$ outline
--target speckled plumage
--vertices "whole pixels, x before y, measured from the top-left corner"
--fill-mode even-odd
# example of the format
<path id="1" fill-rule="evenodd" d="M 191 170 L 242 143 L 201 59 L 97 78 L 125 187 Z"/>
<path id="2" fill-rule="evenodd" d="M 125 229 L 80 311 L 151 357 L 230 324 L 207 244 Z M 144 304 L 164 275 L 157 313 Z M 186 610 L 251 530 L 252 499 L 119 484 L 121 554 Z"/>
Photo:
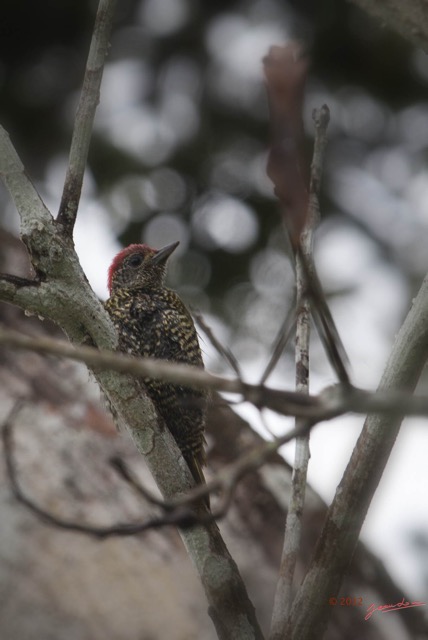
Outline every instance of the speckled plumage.
<path id="1" fill-rule="evenodd" d="M 167 259 L 178 243 L 159 250 L 152 249 L 146 245 L 131 245 L 116 256 L 109 270 L 109 284 L 110 296 L 105 306 L 119 334 L 119 350 L 133 355 L 144 356 L 204 367 L 197 335 L 191 315 L 177 294 L 163 285 Z M 202 467 L 205 462 L 204 445 L 205 406 L 206 398 L 204 393 L 184 387 L 150 379 L 144 379 L 149 396 L 175 439 L 196 481 L 204 482 Z"/>

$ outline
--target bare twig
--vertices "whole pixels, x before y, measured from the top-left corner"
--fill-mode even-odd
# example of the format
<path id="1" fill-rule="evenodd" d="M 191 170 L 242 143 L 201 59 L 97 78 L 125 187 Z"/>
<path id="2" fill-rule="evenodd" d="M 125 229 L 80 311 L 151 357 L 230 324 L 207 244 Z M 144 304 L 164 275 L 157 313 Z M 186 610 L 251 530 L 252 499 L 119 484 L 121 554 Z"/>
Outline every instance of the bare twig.
<path id="1" fill-rule="evenodd" d="M 302 232 L 299 245 L 300 251 L 296 253 L 297 318 L 296 327 L 296 391 L 309 395 L 309 355 L 310 333 L 310 301 L 307 296 L 308 286 L 306 271 L 302 263 L 302 255 L 308 260 L 312 260 L 313 234 L 319 222 L 319 196 L 323 161 L 326 144 L 326 132 L 329 121 L 329 111 L 325 105 L 320 109 L 314 110 L 313 115 L 315 126 L 315 140 L 310 183 L 309 209 L 306 224 Z M 307 472 L 310 455 L 309 433 L 296 439 L 291 492 L 285 528 L 284 544 L 280 570 L 275 597 L 271 629 L 271 640 L 281 640 L 284 636 L 288 615 L 291 608 L 294 573 L 301 539 L 301 524 L 305 499 Z M 296 428 L 302 419 L 296 418 Z"/>
<path id="2" fill-rule="evenodd" d="M 19 409 L 17 404 L 4 422 L 1 432 L 5 459 L 7 476 L 13 493 L 16 499 L 30 511 L 47 525 L 73 532 L 80 533 L 102 539 L 113 536 L 126 536 L 133 535 L 169 524 L 177 524 L 177 513 L 173 517 L 174 521 L 168 522 L 168 516 L 149 520 L 144 523 L 126 524 L 119 523 L 108 527 L 96 526 L 81 523 L 62 518 L 53 514 L 40 506 L 25 493 L 18 480 L 18 473 L 14 457 L 13 434 L 14 425 Z"/>
<path id="3" fill-rule="evenodd" d="M 237 485 L 244 475 L 260 467 L 284 444 L 310 428 L 312 423 L 304 423 L 297 429 L 291 431 L 281 438 L 258 447 L 245 454 L 219 472 L 208 485 L 200 485 L 183 496 L 170 501 L 158 500 L 140 484 L 121 459 L 113 459 L 111 463 L 124 479 L 146 500 L 162 509 L 163 514 L 139 523 L 118 523 L 108 526 L 93 525 L 60 517 L 36 503 L 21 487 L 14 455 L 13 434 L 16 417 L 21 407 L 21 403 L 17 403 L 3 423 L 1 434 L 3 445 L 7 475 L 13 493 L 16 499 L 44 523 L 50 526 L 100 539 L 138 535 L 147 531 L 173 525 L 184 529 L 198 525 L 207 525 L 223 517 L 228 511 Z M 194 510 L 191 505 L 201 502 L 201 498 L 214 491 L 223 493 L 222 498 L 213 512 Z"/>
<path id="4" fill-rule="evenodd" d="M 309 211 L 315 212 L 317 208 L 313 202 L 308 206 L 309 200 L 304 153 L 304 141 L 302 111 L 303 107 L 303 92 L 308 64 L 301 47 L 298 43 L 293 42 L 283 47 L 272 47 L 264 60 L 264 67 L 272 133 L 272 142 L 268 160 L 267 174 L 274 184 L 274 191 L 279 200 L 283 219 L 290 241 L 301 267 L 305 272 L 306 287 L 311 300 L 316 326 L 327 355 L 340 381 L 345 384 L 349 384 L 346 355 L 317 276 L 313 262 L 302 248 L 302 233 L 305 228 Z M 318 124 L 329 119 L 328 107 L 322 107 L 317 114 Z M 319 150 L 325 146 L 326 139 L 321 127 L 316 123 L 319 130 Z M 311 178 L 312 192 L 320 180 L 320 168 Z"/>
<path id="5" fill-rule="evenodd" d="M 124 480 L 135 490 L 137 494 L 150 504 L 160 507 L 168 511 L 174 508 L 173 504 L 160 498 L 158 498 L 145 488 L 131 471 L 122 458 L 118 456 L 114 456 L 110 458 L 109 462 L 111 466 L 123 480 Z"/>
<path id="6" fill-rule="evenodd" d="M 37 280 L 32 280 L 24 278 L 10 274 L 0 274 L 0 280 L 5 283 L 7 282 L 13 285 L 17 289 L 20 287 L 26 287 L 37 286 L 41 283 Z"/>
<path id="7" fill-rule="evenodd" d="M 13 493 L 17 500 L 45 524 L 56 528 L 82 534 L 100 539 L 115 537 L 134 536 L 151 530 L 173 525 L 183 529 L 191 527 L 197 524 L 208 524 L 221 517 L 226 513 L 232 497 L 232 491 L 230 491 L 223 502 L 222 507 L 214 513 L 199 513 L 189 507 L 200 498 L 189 495 L 180 499 L 177 503 L 158 500 L 136 481 L 133 475 L 119 459 L 114 460 L 114 465 L 124 479 L 141 495 L 155 505 L 162 508 L 163 514 L 140 523 L 118 523 L 108 526 L 98 526 L 63 518 L 54 514 L 38 504 L 31 498 L 27 494 L 21 486 L 18 477 L 18 472 L 15 460 L 13 440 L 13 434 L 14 426 L 21 404 L 17 403 L 4 422 L 1 431 L 7 476 Z"/>
<path id="8" fill-rule="evenodd" d="M 237 378 L 231 378 L 221 377 L 195 367 L 147 358 L 138 358 L 115 352 L 100 351 L 92 347 L 80 346 L 76 347 L 66 342 L 45 337 L 36 338 L 25 335 L 12 330 L 5 330 L 0 327 L 0 344 L 8 345 L 15 348 L 31 350 L 35 352 L 64 357 L 83 362 L 93 369 L 104 370 L 110 370 L 122 373 L 128 373 L 138 377 L 148 377 L 165 380 L 177 384 L 183 384 L 196 388 L 204 388 L 238 394 L 258 407 L 268 407 L 288 415 L 306 415 L 310 417 L 321 408 L 327 409 L 327 404 L 319 405 L 319 400 L 287 391 L 282 391 L 245 383 Z M 1 296 L 1 280 L 0 282 L 0 298 Z"/>
<path id="9" fill-rule="evenodd" d="M 231 350 L 223 345 L 217 338 L 210 327 L 206 323 L 202 315 L 194 312 L 192 314 L 197 324 L 208 338 L 221 357 L 227 362 L 238 377 L 242 379 L 242 376 L 238 362 Z"/>
<path id="10" fill-rule="evenodd" d="M 313 262 L 308 260 L 299 248 L 301 267 L 306 271 L 307 293 L 311 300 L 312 315 L 320 338 L 328 358 L 340 382 L 346 385 L 350 384 L 350 377 L 348 372 L 349 360 L 327 303 Z"/>
<path id="11" fill-rule="evenodd" d="M 312 113 L 316 132 L 311 172 L 307 231 L 303 232 L 297 251 L 297 265 L 303 279 L 307 294 L 312 302 L 313 316 L 321 339 L 323 343 L 328 357 L 340 381 L 344 384 L 350 384 L 348 370 L 348 358 L 335 324 L 320 284 L 313 260 L 312 247 L 312 238 L 305 237 L 307 232 L 312 237 L 312 229 L 319 223 L 319 199 L 321 184 L 323 160 L 327 143 L 327 129 L 330 118 L 330 114 L 328 106 L 324 104 L 320 109 L 315 109 Z"/>
<path id="12" fill-rule="evenodd" d="M 145 358 L 136 358 L 115 352 L 101 351 L 91 347 L 75 347 L 66 342 L 49 338 L 35 338 L 10 330 L 0 329 L 0 344 L 41 353 L 64 357 L 83 362 L 94 369 L 107 370 L 131 374 L 137 377 L 149 377 L 197 388 L 204 388 L 238 394 L 244 399 L 259 408 L 267 407 L 285 416 L 296 416 L 311 420 L 321 421 L 349 412 L 364 414 L 374 412 L 392 416 L 405 414 L 410 415 L 428 416 L 428 397 L 415 397 L 405 392 L 396 391 L 392 392 L 379 390 L 375 393 L 360 389 L 350 385 L 328 387 L 318 395 L 308 395 L 290 391 L 249 384 L 238 379 L 218 376 L 191 366 L 176 364 Z"/>
<path id="13" fill-rule="evenodd" d="M 279 360 L 291 337 L 292 332 L 296 322 L 296 311 L 294 307 L 290 307 L 285 319 L 279 331 L 274 343 L 269 361 L 260 379 L 260 385 L 264 385 L 266 381 L 276 366 Z"/>
<path id="14" fill-rule="evenodd" d="M 179 524 L 182 522 L 194 524 L 204 524 L 221 518 L 226 514 L 231 501 L 233 497 L 234 487 L 229 491 L 225 491 L 223 499 L 221 503 L 216 505 L 216 509 L 209 512 L 197 515 L 193 512 L 182 508 L 193 504 L 211 493 L 212 489 L 212 483 L 208 486 L 205 484 L 198 486 L 183 496 L 170 501 L 158 499 L 139 482 L 135 475 L 129 468 L 121 458 L 116 456 L 110 459 L 111 466 L 116 470 L 120 477 L 126 481 L 137 493 L 141 497 L 148 502 L 163 509 L 167 513 L 171 512 L 177 517 L 177 521 L 172 524 Z M 222 485 L 222 480 L 218 485 L 215 478 L 214 482 L 218 490 Z M 164 524 L 171 524 L 169 521 Z"/>
<path id="15" fill-rule="evenodd" d="M 394 416 L 374 414 L 368 417 L 330 508 L 309 570 L 293 604 L 285 640 L 319 640 L 322 636 L 332 609 L 328 607 L 328 598 L 337 595 L 343 576 L 346 572 L 352 557 L 364 519 L 387 462 L 405 412 L 404 408 Z M 401 388 L 411 393 L 415 387 L 428 357 L 428 279 L 426 277 L 398 334 L 380 384 L 381 395 L 398 393 Z"/>
<path id="16" fill-rule="evenodd" d="M 261 467 L 277 452 L 280 447 L 296 438 L 308 433 L 315 425 L 315 421 L 308 420 L 301 422 L 298 427 L 291 429 L 284 435 L 271 441 L 262 444 L 243 454 L 238 458 L 218 471 L 206 484 L 196 486 L 184 495 L 167 502 L 159 501 L 140 486 L 138 482 L 127 469 L 123 474 L 123 465 L 119 465 L 121 475 L 146 499 L 167 510 L 173 510 L 199 501 L 208 494 L 221 493 L 223 498 L 212 512 L 212 517 L 217 519 L 224 516 L 233 497 L 236 486 L 243 476 Z"/>
<path id="17" fill-rule="evenodd" d="M 116 0 L 100 0 L 96 17 L 81 94 L 76 115 L 70 151 L 68 167 L 60 206 L 57 221 L 63 225 L 67 233 L 71 236 L 73 231 L 77 213 L 91 138 L 93 123 L 100 96 L 100 89 L 105 60 L 109 49 L 109 42 L 115 10 Z"/>

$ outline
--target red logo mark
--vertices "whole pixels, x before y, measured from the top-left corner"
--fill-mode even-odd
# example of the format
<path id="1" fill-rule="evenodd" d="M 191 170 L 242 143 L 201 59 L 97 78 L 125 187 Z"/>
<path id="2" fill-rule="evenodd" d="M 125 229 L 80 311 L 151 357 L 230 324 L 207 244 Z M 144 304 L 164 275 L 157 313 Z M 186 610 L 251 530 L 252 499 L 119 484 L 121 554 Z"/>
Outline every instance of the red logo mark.
<path id="1" fill-rule="evenodd" d="M 366 613 L 365 620 L 367 620 L 372 616 L 375 611 L 380 611 L 381 613 L 385 613 L 404 609 L 418 606 L 422 606 L 427 603 L 416 601 L 410 602 L 405 600 L 403 596 L 403 600 L 394 604 L 388 604 L 376 606 L 375 604 L 371 604 L 368 608 Z"/>

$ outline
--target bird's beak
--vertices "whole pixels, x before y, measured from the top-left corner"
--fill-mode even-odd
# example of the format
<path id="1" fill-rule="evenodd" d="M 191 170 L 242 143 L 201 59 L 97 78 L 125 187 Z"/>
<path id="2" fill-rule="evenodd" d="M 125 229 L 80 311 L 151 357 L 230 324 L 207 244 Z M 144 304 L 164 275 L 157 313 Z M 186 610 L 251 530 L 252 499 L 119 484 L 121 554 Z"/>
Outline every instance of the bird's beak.
<path id="1" fill-rule="evenodd" d="M 158 250 L 156 254 L 153 257 L 151 261 L 152 264 L 162 264 L 166 262 L 166 261 L 176 248 L 179 244 L 179 240 L 162 248 Z"/>

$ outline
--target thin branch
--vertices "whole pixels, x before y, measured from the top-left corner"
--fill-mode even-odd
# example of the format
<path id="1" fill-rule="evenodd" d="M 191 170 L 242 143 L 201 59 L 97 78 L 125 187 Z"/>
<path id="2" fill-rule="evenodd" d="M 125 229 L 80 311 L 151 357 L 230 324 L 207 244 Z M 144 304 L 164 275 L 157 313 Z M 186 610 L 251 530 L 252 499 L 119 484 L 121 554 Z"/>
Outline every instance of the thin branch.
<path id="1" fill-rule="evenodd" d="M 135 475 L 131 471 L 122 458 L 118 456 L 112 456 L 109 461 L 110 466 L 114 469 L 119 476 L 124 480 L 135 490 L 137 494 L 150 504 L 163 508 L 167 511 L 173 509 L 174 505 L 171 503 L 162 499 L 158 498 L 139 483 Z"/>
<path id="2" fill-rule="evenodd" d="M 46 524 L 53 527 L 102 539 L 107 537 L 136 535 L 148 530 L 171 524 L 177 525 L 185 543 L 191 552 L 197 568 L 202 563 L 209 576 L 201 575 L 210 605 L 210 615 L 215 625 L 220 640 L 227 640 L 232 637 L 243 637 L 262 640 L 263 636 L 256 619 L 254 610 L 245 590 L 245 586 L 241 584 L 238 570 L 223 543 L 214 520 L 214 515 L 209 513 L 205 509 L 203 514 L 177 509 L 158 518 L 154 518 L 143 523 L 131 524 L 119 524 L 108 527 L 91 526 L 57 517 L 39 506 L 24 493 L 19 484 L 13 457 L 12 428 L 13 421 L 11 415 L 2 428 L 3 443 L 6 456 L 6 467 L 15 497 Z M 223 509 L 225 513 L 230 503 L 231 492 L 223 499 Z M 207 561 L 213 567 L 209 572 Z"/>
<path id="3" fill-rule="evenodd" d="M 296 347 L 295 353 L 296 367 L 296 391 L 309 395 L 309 357 L 310 335 L 310 301 L 307 296 L 308 285 L 305 268 L 302 263 L 302 255 L 312 261 L 313 241 L 313 234 L 319 223 L 319 199 L 323 161 L 327 138 L 326 133 L 329 121 L 329 108 L 325 105 L 320 109 L 314 109 L 313 114 L 315 129 L 315 138 L 310 185 L 309 208 L 306 223 L 301 235 L 300 244 L 300 252 L 296 253 L 296 292 L 297 296 Z M 288 615 L 291 608 L 294 574 L 301 540 L 302 518 L 304 508 L 308 465 L 310 456 L 309 433 L 296 439 L 291 492 L 285 528 L 283 552 L 274 603 L 270 639 L 281 640 L 284 636 Z M 302 419 L 296 418 L 296 428 Z"/>
<path id="4" fill-rule="evenodd" d="M 198 515 L 188 509 L 181 510 L 178 508 L 171 512 L 139 523 L 117 523 L 110 526 L 98 526 L 71 520 L 58 516 L 40 506 L 26 494 L 19 483 L 16 469 L 13 458 L 12 446 L 10 440 L 10 429 L 4 428 L 2 432 L 2 438 L 5 451 L 6 469 L 12 491 L 16 499 L 46 525 L 67 531 L 81 534 L 99 539 L 105 539 L 111 537 L 123 537 L 139 535 L 150 530 L 162 528 L 166 526 L 178 526 L 183 529 L 213 520 L 214 516 L 210 514 Z"/>
<path id="5" fill-rule="evenodd" d="M 282 640 L 292 602 L 293 584 L 294 573 L 300 546 L 302 521 L 306 487 L 307 470 L 310 456 L 309 445 L 309 432 L 296 439 L 291 490 L 285 526 L 284 541 L 279 574 L 275 594 L 270 633 L 270 640 Z M 309 394 L 309 350 L 310 328 L 310 302 L 304 295 L 305 279 L 297 256 L 296 263 L 297 291 L 297 299 L 299 303 L 297 310 L 296 337 L 296 390 L 301 393 Z M 296 418 L 296 428 L 302 423 L 302 418 Z"/>
<path id="6" fill-rule="evenodd" d="M 348 360 L 333 319 L 325 299 L 313 262 L 302 248 L 302 234 L 305 228 L 310 210 L 315 211 L 314 206 L 308 206 L 309 197 L 306 176 L 306 165 L 304 157 L 303 106 L 303 92 L 308 64 L 301 46 L 293 41 L 284 47 L 271 47 L 268 55 L 263 59 L 272 133 L 272 141 L 268 160 L 267 173 L 274 186 L 274 191 L 280 203 L 282 216 L 292 247 L 304 271 L 308 294 L 311 298 L 315 321 L 323 346 L 340 382 L 346 384 L 350 382 L 347 367 Z M 317 115 L 319 122 L 328 121 L 329 115 L 328 107 L 324 106 L 319 111 Z M 320 169 L 312 178 L 311 190 L 320 182 Z M 325 144 L 325 136 L 319 140 L 320 151 Z"/>
<path id="7" fill-rule="evenodd" d="M 1 434 L 7 475 L 14 497 L 46 525 L 100 539 L 138 535 L 147 531 L 173 525 L 185 529 L 198 525 L 207 525 L 223 517 L 229 509 L 237 484 L 248 473 L 260 467 L 284 444 L 310 429 L 313 424 L 304 422 L 298 429 L 292 430 L 283 437 L 255 448 L 224 468 L 206 485 L 199 485 L 185 495 L 170 501 L 164 501 L 156 498 L 142 486 L 122 461 L 116 458 L 111 461 L 113 466 L 133 489 L 146 500 L 162 509 L 163 515 L 138 523 L 118 523 L 108 526 L 93 525 L 60 517 L 41 506 L 28 496 L 20 485 L 14 451 L 13 434 L 16 417 L 22 405 L 18 402 L 3 423 Z M 223 493 L 222 499 L 211 512 L 194 510 L 190 507 L 196 503 L 200 503 L 201 498 L 214 491 Z"/>
<path id="8" fill-rule="evenodd" d="M 282 436 L 258 446 L 243 454 L 231 463 L 225 466 L 214 475 L 206 484 L 197 486 L 188 491 L 185 495 L 178 497 L 166 503 L 160 503 L 160 506 L 169 510 L 195 503 L 208 494 L 221 493 L 222 497 L 220 504 L 212 513 L 212 517 L 217 519 L 224 516 L 233 497 L 235 489 L 239 481 L 247 474 L 261 467 L 285 444 L 308 433 L 317 423 L 308 419 Z M 140 494 L 147 498 L 147 493 L 145 489 Z M 139 483 L 132 478 L 132 486 Z"/>
<path id="9" fill-rule="evenodd" d="M 110 370 L 122 373 L 128 373 L 138 377 L 147 377 L 164 380 L 176 384 L 183 384 L 196 388 L 205 388 L 237 394 L 259 407 L 268 407 L 283 412 L 287 415 L 301 414 L 309 417 L 321 408 L 318 399 L 309 399 L 304 396 L 291 392 L 265 388 L 255 385 L 247 384 L 236 378 L 221 377 L 195 367 L 147 358 L 138 358 L 120 353 L 108 351 L 101 351 L 91 347 L 82 346 L 76 347 L 64 341 L 43 337 L 36 338 L 10 330 L 0 328 L 0 344 L 20 349 L 26 349 L 39 353 L 64 357 L 83 362 L 93 369 L 102 370 Z"/>
<path id="10" fill-rule="evenodd" d="M 190 495 L 186 500 L 181 499 L 179 504 L 157 500 L 152 496 L 140 485 L 121 461 L 116 460 L 115 465 L 125 480 L 141 495 L 163 509 L 163 515 L 138 523 L 118 523 L 108 526 L 98 526 L 63 518 L 54 514 L 38 504 L 26 494 L 20 484 L 15 459 L 13 440 L 13 432 L 15 420 L 19 410 L 20 405 L 17 404 L 4 422 L 1 432 L 5 461 L 6 471 L 13 495 L 17 500 L 45 524 L 60 529 L 82 534 L 100 539 L 138 535 L 147 531 L 173 525 L 183 529 L 202 524 L 208 524 L 221 517 L 225 514 L 230 503 L 232 494 L 225 500 L 221 510 L 214 513 L 198 513 L 188 507 L 197 500 Z"/>
<path id="11" fill-rule="evenodd" d="M 394 416 L 375 414 L 367 417 L 361 434 L 330 508 L 310 567 L 294 602 L 284 640 L 318 640 L 322 637 L 332 610 L 328 605 L 328 598 L 337 594 L 354 552 L 366 514 L 387 462 L 406 411 L 404 407 Z M 399 393 L 402 388 L 411 393 L 414 389 L 428 357 L 428 279 L 426 277 L 398 334 L 380 383 L 380 395 Z"/>
<path id="12" fill-rule="evenodd" d="M 295 307 L 290 307 L 290 308 L 274 342 L 271 355 L 267 365 L 260 379 L 260 385 L 264 385 L 266 381 L 276 366 L 291 337 L 292 332 L 296 322 L 296 312 Z"/>
<path id="13" fill-rule="evenodd" d="M 208 487 L 205 483 L 189 491 L 185 495 L 170 501 L 163 500 L 157 498 L 140 483 L 135 475 L 120 457 L 116 456 L 110 459 L 110 464 L 124 481 L 125 480 L 136 492 L 141 497 L 148 502 L 163 509 L 166 513 L 171 512 L 177 517 L 177 521 L 172 524 L 181 524 L 182 520 L 186 524 L 202 524 L 218 520 L 226 514 L 232 500 L 234 491 L 234 487 L 229 491 L 225 491 L 221 503 L 216 503 L 216 509 L 207 513 L 196 515 L 194 511 L 184 510 L 183 507 L 194 504 L 212 492 L 212 482 Z M 218 490 L 222 485 L 216 484 Z M 169 521 L 164 524 L 171 524 Z"/>
<path id="14" fill-rule="evenodd" d="M 10 274 L 0 274 L 0 281 L 14 285 L 15 288 L 37 286 L 41 285 L 39 280 L 32 280 L 24 278 Z"/>
<path id="15" fill-rule="evenodd" d="M 196 388 L 203 388 L 237 394 L 247 401 L 259 408 L 269 408 L 282 415 L 295 416 L 317 421 L 326 420 L 348 412 L 363 414 L 376 412 L 391 416 L 401 415 L 428 416 L 428 397 L 415 397 L 405 392 L 396 391 L 392 392 L 379 390 L 375 393 L 351 386 L 336 385 L 327 388 L 318 395 L 310 395 L 284 390 L 249 384 L 235 378 L 221 377 L 195 367 L 146 358 L 136 358 L 115 352 L 101 351 L 91 347 L 75 347 L 67 342 L 48 338 L 35 338 L 10 330 L 0 329 L 0 344 L 20 349 L 27 349 L 38 353 L 64 357 L 83 362 L 96 371 L 108 370 L 131 374 L 136 377 L 149 377 Z"/>
<path id="16" fill-rule="evenodd" d="M 350 377 L 348 372 L 349 364 L 349 360 L 328 305 L 320 282 L 313 261 L 308 259 L 299 248 L 298 252 L 300 256 L 300 263 L 306 274 L 307 289 L 307 293 L 311 300 L 312 315 L 320 338 L 328 358 L 340 382 L 346 385 L 350 385 Z"/>
<path id="17" fill-rule="evenodd" d="M 327 131 L 330 120 L 330 110 L 325 103 L 321 108 L 313 110 L 312 117 L 315 128 L 315 138 L 312 162 L 310 176 L 310 198 L 313 202 L 310 202 L 309 215 L 310 220 L 307 226 L 307 230 L 313 235 L 311 231 L 319 224 L 319 201 L 320 195 L 325 153 L 327 145 Z M 307 255 L 312 256 L 312 250 L 308 243 L 305 242 L 305 247 L 310 249 Z"/>
<path id="18" fill-rule="evenodd" d="M 202 315 L 194 312 L 192 314 L 197 324 L 205 334 L 219 354 L 230 366 L 239 378 L 242 378 L 239 364 L 236 358 L 229 348 L 225 347 L 217 338 L 210 327 L 206 323 Z"/>
<path id="19" fill-rule="evenodd" d="M 91 138 L 94 117 L 100 98 L 100 89 L 105 60 L 109 50 L 109 41 L 112 29 L 116 0 L 100 0 L 96 17 L 79 103 L 77 109 L 66 177 L 58 215 L 57 221 L 63 225 L 68 235 L 72 235 L 77 213 Z"/>

